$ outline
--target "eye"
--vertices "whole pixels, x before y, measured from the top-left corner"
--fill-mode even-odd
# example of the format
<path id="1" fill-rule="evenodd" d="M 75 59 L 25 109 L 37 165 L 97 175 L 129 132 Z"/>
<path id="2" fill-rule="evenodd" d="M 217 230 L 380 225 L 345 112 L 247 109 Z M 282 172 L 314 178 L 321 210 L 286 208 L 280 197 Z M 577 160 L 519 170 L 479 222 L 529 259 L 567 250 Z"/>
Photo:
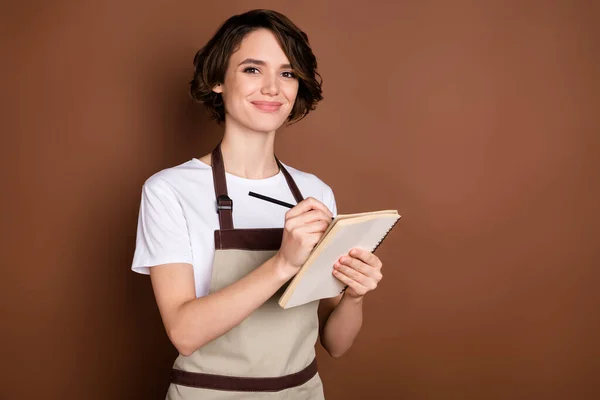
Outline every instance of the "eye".
<path id="1" fill-rule="evenodd" d="M 259 70 L 257 68 L 253 67 L 248 67 L 244 69 L 243 72 L 246 73 L 254 74 L 259 73 Z"/>
<path id="2" fill-rule="evenodd" d="M 283 72 L 282 75 L 287 78 L 292 78 L 292 79 L 296 78 L 296 76 L 293 72 L 289 71 L 285 71 L 287 72 Z"/>

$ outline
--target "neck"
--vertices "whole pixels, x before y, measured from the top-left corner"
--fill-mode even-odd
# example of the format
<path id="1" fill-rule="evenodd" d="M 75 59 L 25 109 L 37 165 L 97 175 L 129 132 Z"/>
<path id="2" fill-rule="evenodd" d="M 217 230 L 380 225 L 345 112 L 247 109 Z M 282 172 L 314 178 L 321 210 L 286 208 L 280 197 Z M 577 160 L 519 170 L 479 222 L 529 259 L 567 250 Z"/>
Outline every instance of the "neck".
<path id="1" fill-rule="evenodd" d="M 271 177 L 275 175 L 280 171 L 274 156 L 274 147 L 275 131 L 267 133 L 263 132 L 255 132 L 239 129 L 236 127 L 226 125 L 224 136 L 221 145 L 221 151 L 226 171 L 231 174 L 248 179 L 263 179 Z"/>

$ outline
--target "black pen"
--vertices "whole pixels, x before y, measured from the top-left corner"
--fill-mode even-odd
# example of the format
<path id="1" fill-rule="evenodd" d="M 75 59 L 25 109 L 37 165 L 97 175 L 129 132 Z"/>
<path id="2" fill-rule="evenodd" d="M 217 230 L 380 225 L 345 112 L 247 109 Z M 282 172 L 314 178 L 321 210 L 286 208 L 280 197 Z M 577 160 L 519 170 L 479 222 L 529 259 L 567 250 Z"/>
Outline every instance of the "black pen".
<path id="1" fill-rule="evenodd" d="M 288 203 L 266 196 L 250 191 L 249 194 L 250 196 L 254 197 L 286 207 L 291 208 L 295 207 L 295 205 Z"/>
<path id="2" fill-rule="evenodd" d="M 250 191 L 249 196 L 255 197 L 266 201 L 286 207 L 291 208 L 295 207 L 295 205 L 279 200 L 263 195 Z M 332 220 L 334 219 L 332 216 Z"/>

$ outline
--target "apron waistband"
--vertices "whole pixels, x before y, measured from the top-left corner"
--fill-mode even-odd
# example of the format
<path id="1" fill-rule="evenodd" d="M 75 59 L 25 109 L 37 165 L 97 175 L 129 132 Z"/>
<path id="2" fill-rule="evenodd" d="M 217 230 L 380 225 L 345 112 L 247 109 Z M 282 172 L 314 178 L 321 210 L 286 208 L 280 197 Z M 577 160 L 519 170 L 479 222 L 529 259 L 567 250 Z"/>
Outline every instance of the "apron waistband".
<path id="1" fill-rule="evenodd" d="M 191 387 L 217 390 L 251 392 L 271 392 L 278 391 L 302 385 L 307 382 L 316 375 L 317 371 L 316 357 L 307 367 L 297 373 L 286 375 L 279 377 L 263 377 L 259 378 L 251 377 L 240 377 L 200 373 L 185 371 L 173 368 L 171 375 L 171 383 Z"/>

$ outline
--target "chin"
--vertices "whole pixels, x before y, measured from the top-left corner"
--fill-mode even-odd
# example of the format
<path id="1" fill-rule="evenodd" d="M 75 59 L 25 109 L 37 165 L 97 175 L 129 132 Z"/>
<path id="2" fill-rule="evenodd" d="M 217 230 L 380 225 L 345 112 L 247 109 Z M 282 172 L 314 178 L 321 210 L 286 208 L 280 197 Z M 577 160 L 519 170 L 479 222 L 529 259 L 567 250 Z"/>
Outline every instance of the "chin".
<path id="1" fill-rule="evenodd" d="M 259 132 L 268 133 L 275 131 L 280 128 L 282 124 L 258 124 L 256 125 L 251 125 L 250 128 L 255 131 Z"/>
<path id="2" fill-rule="evenodd" d="M 281 127 L 285 121 L 278 118 L 277 119 L 273 118 L 268 118 L 262 117 L 264 118 L 258 118 L 248 122 L 247 127 L 254 131 L 267 133 L 275 131 Z"/>
<path id="3" fill-rule="evenodd" d="M 285 117 L 286 113 L 277 114 L 261 113 L 247 113 L 236 118 L 236 116 L 229 114 L 226 115 L 226 124 L 228 119 L 233 124 L 251 131 L 265 133 L 269 133 L 277 130 L 285 123 L 286 119 Z"/>

